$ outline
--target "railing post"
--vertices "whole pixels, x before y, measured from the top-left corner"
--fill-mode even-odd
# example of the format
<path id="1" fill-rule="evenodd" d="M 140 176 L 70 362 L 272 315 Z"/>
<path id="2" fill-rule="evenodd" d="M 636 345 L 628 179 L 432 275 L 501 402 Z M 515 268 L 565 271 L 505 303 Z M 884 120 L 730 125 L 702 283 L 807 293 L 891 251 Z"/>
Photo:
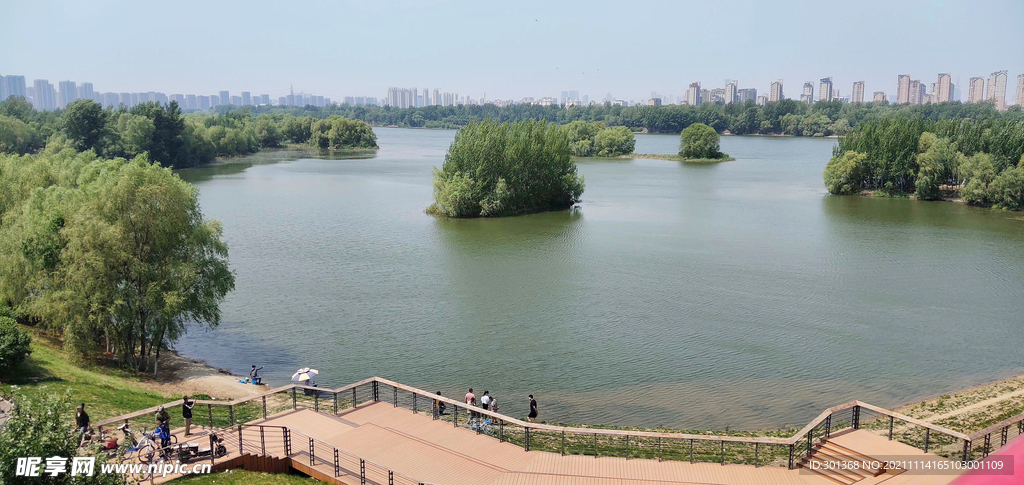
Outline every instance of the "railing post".
<path id="1" fill-rule="evenodd" d="M 285 453 L 286 457 L 290 457 L 291 453 L 291 440 L 290 431 L 287 427 L 282 427 L 282 431 L 284 440 Z"/>
<path id="2" fill-rule="evenodd" d="M 261 425 L 259 429 L 260 429 L 260 434 L 261 452 L 261 456 L 266 456 L 265 434 L 265 430 L 264 426 Z"/>
<path id="3" fill-rule="evenodd" d="M 215 444 L 213 438 L 214 433 L 211 432 L 209 436 L 210 450 L 210 454 L 211 464 L 215 464 L 215 459 L 216 451 Z"/>
<path id="4" fill-rule="evenodd" d="M 630 455 L 629 436 L 628 434 L 625 435 L 626 453 L 626 459 L 628 460 Z"/>
<path id="5" fill-rule="evenodd" d="M 599 456 L 598 443 L 598 434 L 595 432 L 593 436 L 594 440 L 593 439 L 595 457 L 596 458 Z"/>
<path id="6" fill-rule="evenodd" d="M 412 410 L 414 414 L 418 412 L 417 405 L 417 400 L 418 394 L 413 392 L 412 397 Z"/>
<path id="7" fill-rule="evenodd" d="M 393 472 L 392 470 L 388 470 L 388 481 L 389 485 L 394 485 L 394 479 Z"/>
<path id="8" fill-rule="evenodd" d="M 212 404 L 208 404 L 208 412 L 209 428 L 213 430 L 213 427 Z"/>
<path id="9" fill-rule="evenodd" d="M 924 452 L 926 453 L 928 452 L 929 444 L 930 432 L 930 428 L 926 428 L 926 431 L 924 443 Z"/>
<path id="10" fill-rule="evenodd" d="M 296 397 L 296 390 L 293 386 L 292 391 L 292 396 L 293 406 L 293 410 L 297 408 Z"/>
<path id="11" fill-rule="evenodd" d="M 812 449 L 812 445 L 813 437 L 812 439 L 814 429 L 813 428 L 808 431 L 807 440 L 807 453 L 808 457 L 810 456 Z"/>
<path id="12" fill-rule="evenodd" d="M 694 439 L 690 439 L 689 457 L 691 465 L 693 462 L 694 464 Z"/>
<path id="13" fill-rule="evenodd" d="M 312 467 L 315 466 L 315 452 L 314 441 L 312 437 L 311 438 L 310 436 L 309 441 L 310 466 Z"/>
<path id="14" fill-rule="evenodd" d="M 794 467 L 794 451 L 795 445 L 790 443 L 789 448 L 789 452 L 788 469 L 792 470 Z"/>
<path id="15" fill-rule="evenodd" d="M 759 443 L 755 442 L 755 465 L 753 466 L 757 467 L 759 464 Z"/>
<path id="16" fill-rule="evenodd" d="M 243 445 L 242 430 L 242 426 L 240 423 L 238 426 L 238 431 L 239 451 L 240 456 L 243 452 Z"/>
<path id="17" fill-rule="evenodd" d="M 963 445 L 962 460 L 963 462 L 967 462 L 970 449 L 971 441 L 965 439 Z"/>
<path id="18" fill-rule="evenodd" d="M 1007 426 L 1002 429 L 1001 436 L 1001 446 L 1003 446 L 1007 443 L 1008 435 L 1008 427 L 1010 426 Z"/>
<path id="19" fill-rule="evenodd" d="M 457 420 L 458 416 L 458 406 L 456 405 L 454 406 L 453 407 L 453 422 L 455 427 L 459 426 Z"/>
<path id="20" fill-rule="evenodd" d="M 229 426 L 233 426 L 234 424 L 234 420 L 233 405 L 229 405 Z"/>
<path id="21" fill-rule="evenodd" d="M 352 389 L 352 396 L 353 408 L 357 407 L 358 402 L 357 401 L 357 390 L 354 386 Z"/>
<path id="22" fill-rule="evenodd" d="M 860 429 L 860 416 L 861 406 L 855 405 L 853 408 L 853 425 L 854 429 Z"/>
<path id="23" fill-rule="evenodd" d="M 530 435 L 528 426 L 524 428 L 525 435 L 524 446 L 524 450 L 528 452 L 529 450 Z"/>
<path id="24" fill-rule="evenodd" d="M 503 431 L 504 424 L 503 420 L 499 420 L 499 442 L 504 442 Z"/>
<path id="25" fill-rule="evenodd" d="M 721 465 L 725 466 L 724 465 L 725 459 L 724 440 L 722 440 L 721 442 L 720 440 L 721 450 Z"/>
<path id="26" fill-rule="evenodd" d="M 888 439 L 891 441 L 893 439 L 893 435 L 894 417 L 890 416 L 889 431 Z"/>
<path id="27" fill-rule="evenodd" d="M 336 415 L 338 414 L 338 405 L 337 392 L 333 393 L 333 414 Z"/>
<path id="28" fill-rule="evenodd" d="M 561 442 L 561 455 L 565 457 L 565 432 L 563 429 L 562 433 Z"/>
<path id="29" fill-rule="evenodd" d="M 364 459 L 360 458 L 360 481 L 361 485 L 365 485 L 366 483 L 365 461 Z"/>
<path id="30" fill-rule="evenodd" d="M 372 382 L 372 389 L 373 399 L 374 403 L 379 401 L 379 396 L 378 383 L 376 380 Z"/>
<path id="31" fill-rule="evenodd" d="M 660 435 L 658 438 L 658 454 L 657 459 L 659 462 L 662 461 L 662 439 Z"/>
<path id="32" fill-rule="evenodd" d="M 319 393 L 318 391 L 314 391 L 314 408 L 315 412 L 319 412 Z"/>
<path id="33" fill-rule="evenodd" d="M 394 407 L 397 408 L 398 406 L 398 390 L 396 386 L 393 386 L 393 397 Z"/>
<path id="34" fill-rule="evenodd" d="M 266 399 L 266 395 L 262 396 L 262 415 L 263 419 L 266 419 L 267 415 Z"/>
<path id="35" fill-rule="evenodd" d="M 340 467 L 339 452 L 337 448 L 334 448 L 334 476 L 336 477 L 340 476 Z"/>
<path id="36" fill-rule="evenodd" d="M 984 458 L 988 456 L 990 449 L 990 439 L 991 435 L 990 433 L 985 435 L 984 440 L 983 452 L 982 457 Z"/>
<path id="37" fill-rule="evenodd" d="M 826 418 L 826 423 L 825 438 L 826 438 L 830 437 L 831 425 L 831 420 L 832 414 L 829 414 Z"/>

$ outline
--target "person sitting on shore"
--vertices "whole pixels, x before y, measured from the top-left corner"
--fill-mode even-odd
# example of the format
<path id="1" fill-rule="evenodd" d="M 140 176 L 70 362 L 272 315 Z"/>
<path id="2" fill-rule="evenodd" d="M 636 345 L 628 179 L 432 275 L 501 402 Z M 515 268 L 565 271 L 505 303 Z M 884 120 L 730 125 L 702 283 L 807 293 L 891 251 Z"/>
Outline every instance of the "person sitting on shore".
<path id="1" fill-rule="evenodd" d="M 264 368 L 264 366 L 260 366 L 258 367 L 254 364 L 253 364 L 249 374 L 252 384 L 257 385 L 261 385 L 261 379 L 258 375 L 258 371 Z"/>

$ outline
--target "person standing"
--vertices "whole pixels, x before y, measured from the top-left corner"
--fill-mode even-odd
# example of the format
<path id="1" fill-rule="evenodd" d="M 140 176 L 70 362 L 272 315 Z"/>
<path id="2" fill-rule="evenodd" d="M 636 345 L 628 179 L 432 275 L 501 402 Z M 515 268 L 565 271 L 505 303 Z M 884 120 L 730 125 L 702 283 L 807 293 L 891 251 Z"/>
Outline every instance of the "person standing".
<path id="1" fill-rule="evenodd" d="M 76 419 L 76 429 L 79 434 L 79 443 L 81 444 L 90 426 L 90 418 L 84 408 L 85 404 L 83 403 L 77 406 Z"/>
<path id="2" fill-rule="evenodd" d="M 471 387 L 465 397 L 465 402 L 467 405 L 467 407 L 473 406 L 474 408 L 477 404 L 476 397 Z M 469 411 L 470 419 L 475 419 L 477 415 L 475 412 L 470 409 Z"/>
<path id="3" fill-rule="evenodd" d="M 491 396 L 489 406 L 490 404 L 490 410 L 495 413 L 498 413 L 499 410 L 498 405 L 496 398 L 492 397 Z"/>
<path id="4" fill-rule="evenodd" d="M 489 391 L 485 390 L 480 400 L 482 408 L 485 410 L 488 410 L 492 399 L 490 395 L 489 396 Z"/>
<path id="5" fill-rule="evenodd" d="M 435 415 L 435 419 L 445 414 L 446 404 L 442 401 L 435 399 L 434 402 Z M 438 397 L 442 395 L 441 391 L 438 391 L 437 393 Z"/>
<path id="6" fill-rule="evenodd" d="M 529 406 L 530 412 L 529 410 L 528 420 L 534 424 L 538 415 L 538 408 L 537 402 L 531 393 L 529 396 L 530 403 L 529 401 Z"/>
<path id="7" fill-rule="evenodd" d="M 192 412 L 194 405 L 194 401 L 190 399 L 188 395 L 183 396 L 182 412 L 182 416 L 184 421 L 184 436 L 186 437 L 191 436 L 191 428 Z"/>
<path id="8" fill-rule="evenodd" d="M 166 448 L 170 443 L 169 415 L 162 404 L 158 409 L 156 416 L 158 430 L 160 430 L 161 448 Z"/>

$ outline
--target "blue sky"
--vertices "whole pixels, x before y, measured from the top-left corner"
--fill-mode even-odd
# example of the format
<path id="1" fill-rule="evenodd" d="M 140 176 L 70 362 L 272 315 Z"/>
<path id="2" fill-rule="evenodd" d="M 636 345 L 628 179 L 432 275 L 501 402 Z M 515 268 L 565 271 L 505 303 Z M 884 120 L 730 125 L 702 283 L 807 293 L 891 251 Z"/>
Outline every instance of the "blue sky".
<path id="1" fill-rule="evenodd" d="M 98 91 L 158 91 L 170 93 L 214 94 L 222 89 L 284 95 L 288 87 L 338 98 L 347 95 L 385 96 L 387 86 L 433 88 L 492 99 L 551 96 L 572 88 L 599 99 L 609 92 L 623 99 L 646 99 L 652 91 L 681 96 L 689 82 L 700 81 L 704 87 L 721 87 L 727 78 L 765 94 L 772 80 L 783 78 L 787 97 L 798 97 L 803 81 L 814 81 L 831 75 L 842 95 L 849 95 L 853 81 L 865 80 L 867 97 L 878 89 L 893 95 L 898 73 L 933 83 L 939 72 L 950 72 L 965 87 L 969 78 L 1008 69 L 1008 102 L 1013 98 L 1017 75 L 1024 72 L 1024 0 L 927 1 L 905 0 L 844 2 L 731 0 L 727 2 L 656 1 L 652 2 L 550 2 L 527 0 L 492 2 L 378 0 L 374 1 L 121 1 L 2 0 L 4 28 L 0 30 L 0 74 L 22 74 L 31 79 L 90 81 Z"/>

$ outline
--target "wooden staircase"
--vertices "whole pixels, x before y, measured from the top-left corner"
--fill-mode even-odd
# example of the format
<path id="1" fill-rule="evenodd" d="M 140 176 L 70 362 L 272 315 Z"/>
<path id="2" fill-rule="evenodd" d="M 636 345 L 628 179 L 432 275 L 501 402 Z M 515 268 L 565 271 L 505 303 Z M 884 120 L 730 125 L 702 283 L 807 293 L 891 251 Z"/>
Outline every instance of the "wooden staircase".
<path id="1" fill-rule="evenodd" d="M 872 466 L 872 462 L 877 464 L 878 460 L 866 455 L 825 439 L 822 439 L 814 446 L 809 456 L 802 459 L 797 465 L 805 473 L 811 473 L 825 478 L 834 483 L 841 485 L 851 485 L 864 481 L 863 485 L 870 483 L 878 483 L 894 475 L 902 472 L 902 470 L 889 470 L 876 466 Z M 845 464 L 847 468 L 837 468 L 834 464 Z"/>

